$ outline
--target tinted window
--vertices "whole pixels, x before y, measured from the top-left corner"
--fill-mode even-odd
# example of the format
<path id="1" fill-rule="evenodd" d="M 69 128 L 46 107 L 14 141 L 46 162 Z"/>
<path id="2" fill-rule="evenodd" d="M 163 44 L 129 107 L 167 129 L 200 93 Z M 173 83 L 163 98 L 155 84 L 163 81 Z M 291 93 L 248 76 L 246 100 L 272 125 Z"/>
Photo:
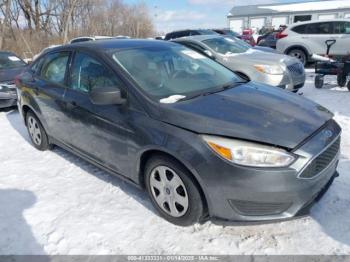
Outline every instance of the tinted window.
<path id="1" fill-rule="evenodd" d="M 291 29 L 293 31 L 300 34 L 305 34 L 306 32 L 306 25 L 301 25 L 297 26 Z"/>
<path id="2" fill-rule="evenodd" d="M 43 63 L 45 59 L 46 58 L 41 58 L 37 60 L 31 65 L 31 71 L 36 75 L 40 73 L 40 70 Z"/>
<path id="3" fill-rule="evenodd" d="M 350 34 L 350 22 L 335 22 L 333 23 L 334 27 L 334 33 L 337 34 Z"/>
<path id="4" fill-rule="evenodd" d="M 118 81 L 114 73 L 95 59 L 83 53 L 76 53 L 71 71 L 71 75 L 70 88 L 84 92 L 88 92 L 97 87 L 110 87 L 118 85 Z"/>
<path id="5" fill-rule="evenodd" d="M 134 49 L 115 51 L 112 55 L 114 60 L 125 69 L 138 84 L 141 89 L 150 96 L 157 99 L 164 98 L 173 95 L 179 95 L 190 96 L 201 94 L 206 92 L 237 81 L 241 81 L 234 73 L 217 63 L 206 57 L 194 51 L 179 45 L 174 46 L 134 48 Z"/>
<path id="6" fill-rule="evenodd" d="M 332 23 L 330 22 L 324 22 L 322 23 L 314 23 L 307 25 L 306 30 L 308 34 L 332 34 L 333 32 Z"/>
<path id="7" fill-rule="evenodd" d="M 45 59 L 45 61 L 42 67 L 41 73 L 41 77 L 51 82 L 57 83 L 60 84 L 64 84 L 65 80 L 65 75 L 68 62 L 69 58 L 69 52 L 62 52 L 58 53 L 48 54 Z"/>

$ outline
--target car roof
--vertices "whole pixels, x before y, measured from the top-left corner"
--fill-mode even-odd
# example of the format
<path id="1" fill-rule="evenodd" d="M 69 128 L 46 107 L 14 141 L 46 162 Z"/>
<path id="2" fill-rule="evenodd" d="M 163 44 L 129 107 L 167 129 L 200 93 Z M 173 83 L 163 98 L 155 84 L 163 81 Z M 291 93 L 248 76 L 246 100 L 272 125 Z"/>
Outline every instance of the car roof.
<path id="1" fill-rule="evenodd" d="M 184 37 L 179 38 L 171 40 L 171 41 L 175 42 L 188 41 L 196 41 L 201 42 L 205 40 L 219 38 L 224 38 L 227 36 L 223 36 L 218 34 L 219 35 L 200 35 Z"/>
<path id="2" fill-rule="evenodd" d="M 10 51 L 2 50 L 0 50 L 0 54 L 8 54 L 15 55 L 18 56 L 16 54 Z"/>
<path id="3" fill-rule="evenodd" d="M 301 22 L 297 22 L 286 26 L 289 28 L 290 27 L 294 27 L 294 26 L 310 24 L 316 23 L 329 22 L 339 22 L 337 21 L 344 22 L 350 22 L 350 19 L 324 19 L 320 20 L 313 20 Z"/>
<path id="4" fill-rule="evenodd" d="M 49 51 L 52 52 L 63 50 L 70 48 L 79 49 L 79 48 L 96 50 L 97 51 L 102 51 L 110 49 L 129 49 L 147 47 L 162 47 L 176 44 L 165 41 L 154 40 L 142 39 L 109 39 L 107 40 L 80 42 L 72 44 L 63 45 L 58 47 L 52 48 L 53 49 Z"/>

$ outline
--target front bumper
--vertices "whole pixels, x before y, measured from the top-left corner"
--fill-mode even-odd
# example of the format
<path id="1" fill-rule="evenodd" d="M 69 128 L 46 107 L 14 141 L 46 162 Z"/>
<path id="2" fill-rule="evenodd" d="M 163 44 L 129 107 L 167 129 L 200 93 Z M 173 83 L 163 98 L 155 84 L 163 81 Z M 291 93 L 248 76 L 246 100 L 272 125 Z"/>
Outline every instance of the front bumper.
<path id="1" fill-rule="evenodd" d="M 17 95 L 16 90 L 12 90 L 2 91 L 1 89 L 0 94 L 0 108 L 4 108 L 14 106 L 17 104 Z"/>
<path id="2" fill-rule="evenodd" d="M 215 218 L 236 221 L 256 221 L 277 220 L 290 218 L 296 216 L 303 210 L 311 205 L 317 197 L 325 190 L 336 175 L 336 170 L 338 163 L 339 152 L 333 157 L 331 162 L 320 172 L 312 178 L 304 179 L 299 177 L 305 165 L 309 165 L 314 156 L 318 154 L 329 144 L 334 142 L 329 140 L 324 141 L 322 129 L 294 152 L 301 156 L 290 167 L 273 169 L 240 167 L 224 162 L 220 159 L 215 160 L 214 167 L 211 168 L 212 175 L 206 177 L 205 181 L 207 190 L 206 193 L 209 209 L 210 216 Z M 330 121 L 325 128 L 332 129 L 335 136 L 339 136 L 340 132 L 340 128 L 334 121 Z"/>

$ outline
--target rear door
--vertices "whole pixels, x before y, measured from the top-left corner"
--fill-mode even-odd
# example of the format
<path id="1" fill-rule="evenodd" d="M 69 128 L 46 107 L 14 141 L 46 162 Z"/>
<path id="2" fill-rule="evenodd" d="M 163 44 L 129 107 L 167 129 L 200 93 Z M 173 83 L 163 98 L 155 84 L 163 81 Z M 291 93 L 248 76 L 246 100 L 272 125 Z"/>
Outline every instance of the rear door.
<path id="1" fill-rule="evenodd" d="M 33 91 L 32 94 L 34 99 L 45 123 L 49 135 L 63 142 L 67 141 L 68 138 L 66 130 L 65 116 L 63 112 L 64 108 L 63 99 L 66 87 L 66 74 L 71 54 L 69 51 L 62 51 L 47 54 L 41 62 L 39 74 L 34 74 L 33 79 L 28 79 L 26 84 L 31 87 Z"/>
<path id="2" fill-rule="evenodd" d="M 332 39 L 336 39 L 336 35 L 334 35 L 333 23 L 331 22 L 319 22 L 317 23 L 311 23 L 306 26 L 306 34 L 302 36 L 302 40 L 304 40 L 310 48 L 311 52 L 315 54 L 319 54 L 323 55 L 326 54 L 327 48 L 326 43 L 325 45 L 326 40 Z"/>
<path id="3" fill-rule="evenodd" d="M 84 52 L 76 52 L 70 71 L 69 85 L 64 97 L 66 105 L 66 113 L 69 118 L 69 128 L 67 131 L 70 135 L 70 146 L 89 158 L 117 172 L 122 173 L 121 170 L 125 170 L 128 162 L 127 142 L 131 130 L 128 125 L 128 109 L 126 105 L 94 105 L 89 98 L 89 92 L 95 88 L 100 87 L 117 87 L 123 90 L 124 86 L 119 78 L 102 62 L 98 58 Z"/>

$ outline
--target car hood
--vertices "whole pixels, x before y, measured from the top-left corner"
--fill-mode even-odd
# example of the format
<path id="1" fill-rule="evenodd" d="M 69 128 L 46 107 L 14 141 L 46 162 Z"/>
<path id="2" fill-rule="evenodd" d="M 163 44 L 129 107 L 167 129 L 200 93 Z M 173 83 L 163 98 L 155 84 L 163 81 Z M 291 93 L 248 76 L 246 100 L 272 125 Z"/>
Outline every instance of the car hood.
<path id="1" fill-rule="evenodd" d="M 160 104 L 160 120 L 167 123 L 198 133 L 215 135 L 254 141 L 278 146 L 293 149 L 333 117 L 332 113 L 323 107 L 307 99 L 293 93 L 261 84 L 251 82 L 217 93 L 182 101 L 172 104 Z"/>
<path id="2" fill-rule="evenodd" d="M 298 62 L 296 59 L 285 55 L 257 50 L 252 48 L 247 51 L 248 52 L 237 54 L 225 55 L 221 56 L 224 61 L 228 62 L 233 61 L 231 62 L 244 61 L 245 63 L 264 64 L 274 65 L 277 63 L 283 63 L 287 65 L 289 65 Z"/>
<path id="3" fill-rule="evenodd" d="M 15 80 L 15 77 L 21 73 L 26 67 L 25 66 L 23 67 L 19 67 L 8 69 L 0 69 L 0 83 L 2 82 L 6 82 Z"/>

